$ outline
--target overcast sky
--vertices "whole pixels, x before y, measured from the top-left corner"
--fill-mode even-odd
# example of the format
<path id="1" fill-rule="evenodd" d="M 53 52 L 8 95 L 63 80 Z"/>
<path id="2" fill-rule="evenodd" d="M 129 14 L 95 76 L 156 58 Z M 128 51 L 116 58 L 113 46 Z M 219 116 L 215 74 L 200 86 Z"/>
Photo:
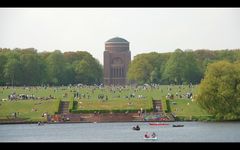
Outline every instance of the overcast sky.
<path id="1" fill-rule="evenodd" d="M 132 58 L 139 53 L 145 53 L 153 51 L 160 52 L 171 52 L 178 48 L 183 49 L 229 49 L 240 48 L 240 8 L 0 8 L 0 48 L 27 48 L 32 47 L 38 50 L 38 52 L 59 50 L 63 51 L 75 51 L 80 50 L 89 52 L 102 63 L 103 59 L 104 43 L 109 39 L 117 36 L 124 38 L 130 42 L 130 47 Z"/>

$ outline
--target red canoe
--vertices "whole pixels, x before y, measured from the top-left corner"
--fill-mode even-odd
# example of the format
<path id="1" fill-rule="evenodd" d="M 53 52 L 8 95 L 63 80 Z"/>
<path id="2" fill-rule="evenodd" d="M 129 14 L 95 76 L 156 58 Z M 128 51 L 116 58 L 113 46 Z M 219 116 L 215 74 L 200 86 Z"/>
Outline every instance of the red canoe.
<path id="1" fill-rule="evenodd" d="M 168 125 L 170 124 L 158 123 L 149 123 L 149 125 L 161 126 Z"/>

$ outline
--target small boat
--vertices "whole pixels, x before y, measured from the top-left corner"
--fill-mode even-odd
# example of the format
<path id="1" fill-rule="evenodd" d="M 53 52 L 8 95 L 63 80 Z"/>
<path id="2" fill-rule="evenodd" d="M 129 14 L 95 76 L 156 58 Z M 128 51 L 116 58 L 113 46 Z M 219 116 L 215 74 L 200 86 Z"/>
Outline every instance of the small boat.
<path id="1" fill-rule="evenodd" d="M 140 127 L 134 127 L 131 129 L 138 131 L 140 130 Z"/>
<path id="2" fill-rule="evenodd" d="M 160 123 L 156 122 L 158 123 L 149 123 L 149 125 L 159 126 L 163 126 L 168 125 L 170 124 Z"/>
<path id="3" fill-rule="evenodd" d="M 145 133 L 144 138 L 146 140 L 157 140 L 158 139 L 156 134 L 155 133 L 154 131 L 151 135 L 149 133 Z"/>
<path id="4" fill-rule="evenodd" d="M 184 127 L 184 125 L 172 125 L 172 127 Z"/>
<path id="5" fill-rule="evenodd" d="M 156 136 L 154 137 L 147 137 L 149 138 L 144 137 L 144 140 L 157 140 L 159 138 Z"/>

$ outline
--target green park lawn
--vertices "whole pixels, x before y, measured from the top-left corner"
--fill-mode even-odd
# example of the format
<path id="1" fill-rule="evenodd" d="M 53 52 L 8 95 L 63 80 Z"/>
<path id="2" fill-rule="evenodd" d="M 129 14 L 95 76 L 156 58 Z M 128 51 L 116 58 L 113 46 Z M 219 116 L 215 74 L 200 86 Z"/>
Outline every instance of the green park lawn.
<path id="1" fill-rule="evenodd" d="M 50 100 L 46 101 L 36 100 L 20 100 L 18 101 L 7 101 L 1 102 L 0 109 L 0 119 L 4 119 L 11 118 L 15 117 L 12 115 L 15 111 L 17 114 L 17 118 L 25 119 L 28 121 L 42 121 L 46 120 L 46 117 L 42 117 L 42 114 L 45 113 L 53 114 L 58 111 L 59 100 Z"/>
<path id="2" fill-rule="evenodd" d="M 112 99 L 107 101 L 103 101 L 97 100 L 99 101 L 93 100 L 86 100 L 78 101 L 78 109 L 81 110 L 140 110 L 140 108 L 147 109 L 151 109 L 152 107 L 152 102 L 148 100 L 128 100 L 116 99 Z"/>
<path id="3" fill-rule="evenodd" d="M 148 89 L 140 88 L 136 89 L 136 88 L 127 87 L 120 90 L 116 88 L 111 90 L 110 86 L 102 89 L 91 87 L 86 87 L 82 88 L 76 87 L 55 87 L 47 88 L 39 87 L 23 88 L 25 87 L 10 88 L 0 87 L 0 118 L 6 118 L 10 116 L 14 112 L 19 112 L 19 117 L 28 119 L 33 121 L 36 120 L 44 120 L 41 113 L 48 112 L 49 114 L 53 114 L 58 111 L 59 100 L 71 101 L 69 109 L 73 108 L 72 107 L 73 95 L 77 92 L 81 94 L 80 98 L 74 100 L 79 104 L 73 110 L 77 111 L 86 110 L 139 110 L 142 108 L 147 110 L 152 109 L 152 99 L 161 99 L 163 103 L 163 109 L 166 110 L 166 96 L 168 92 L 175 94 L 176 92 L 180 94 L 181 93 L 191 92 L 195 93 L 197 87 L 191 88 L 187 86 L 183 86 L 180 91 L 178 86 L 171 86 L 172 90 L 170 91 L 167 90 L 168 85 L 162 85 L 157 88 L 146 88 Z M 175 99 L 170 102 L 176 102 L 176 106 L 171 103 L 171 108 L 174 113 L 178 116 L 204 116 L 208 115 L 204 110 L 199 107 L 197 103 L 187 99 Z M 3 99 L 7 99 L 10 93 L 15 92 L 18 94 L 32 94 L 38 97 L 47 97 L 50 95 L 56 98 L 53 100 L 27 100 L 1 101 Z M 135 98 L 125 98 L 131 94 L 135 94 Z M 98 99 L 99 94 L 105 96 L 102 100 Z M 32 111 L 33 108 L 37 109 L 37 111 Z M 144 96 L 141 98 L 137 97 L 140 95 Z M 106 101 L 106 96 L 108 97 Z M 83 93 L 85 96 L 84 98 Z"/>
<path id="4" fill-rule="evenodd" d="M 172 114 L 173 112 L 176 116 L 181 117 L 188 119 L 195 118 L 193 117 L 198 118 L 202 118 L 206 117 L 205 118 L 210 116 L 212 115 L 209 115 L 206 111 L 199 107 L 199 106 L 196 101 L 186 100 L 179 99 L 175 100 L 171 100 L 171 108 Z"/>

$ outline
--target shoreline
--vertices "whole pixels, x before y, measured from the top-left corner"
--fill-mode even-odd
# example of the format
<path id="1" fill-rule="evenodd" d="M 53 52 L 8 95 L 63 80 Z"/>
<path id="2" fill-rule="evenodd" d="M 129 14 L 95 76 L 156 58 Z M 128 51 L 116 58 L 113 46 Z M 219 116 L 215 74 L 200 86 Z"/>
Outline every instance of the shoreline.
<path id="1" fill-rule="evenodd" d="M 236 120 L 222 121 L 196 121 L 192 120 L 192 121 L 191 120 L 185 121 L 187 120 L 183 120 L 179 121 L 116 121 L 100 122 L 86 122 L 88 121 L 84 122 L 85 121 L 79 122 L 69 122 L 71 121 L 67 122 L 42 122 L 40 123 L 47 124 L 75 124 L 79 123 L 77 124 L 86 123 L 148 123 L 155 122 L 164 123 L 168 122 L 169 124 L 169 122 L 174 123 L 180 122 L 202 122 L 209 123 L 209 122 L 213 123 L 217 123 L 232 122 L 240 122 L 240 120 Z M 38 122 L 32 122 L 27 121 L 23 122 L 0 122 L 0 125 L 4 125 L 19 124 L 38 124 Z"/>
<path id="2" fill-rule="evenodd" d="M 60 122 L 50 122 L 44 121 L 46 122 L 41 122 L 41 123 L 46 124 L 64 124 L 79 123 L 129 123 L 133 122 L 131 123 L 138 122 L 142 123 L 155 122 L 180 122 L 178 121 L 115 121 L 97 122 L 85 121 L 73 122 L 75 121 L 70 122 L 72 121 Z M 39 123 L 38 121 L 36 122 L 22 121 L 24 122 L 0 122 L 0 125 L 9 124 L 37 124 Z M 186 122 L 188 121 L 183 121 Z"/>
<path id="3" fill-rule="evenodd" d="M 127 121 L 123 121 L 115 122 L 117 121 L 114 121 L 110 122 L 42 122 L 40 123 L 47 124 L 70 124 L 74 123 L 72 124 L 80 123 L 78 124 L 85 123 L 129 123 L 140 122 L 145 123 L 143 122 L 147 123 L 149 121 L 130 121 L 132 122 Z M 13 124 L 38 124 L 38 122 L 0 122 L 0 125 L 5 125 L 10 124 L 8 125 Z"/>

